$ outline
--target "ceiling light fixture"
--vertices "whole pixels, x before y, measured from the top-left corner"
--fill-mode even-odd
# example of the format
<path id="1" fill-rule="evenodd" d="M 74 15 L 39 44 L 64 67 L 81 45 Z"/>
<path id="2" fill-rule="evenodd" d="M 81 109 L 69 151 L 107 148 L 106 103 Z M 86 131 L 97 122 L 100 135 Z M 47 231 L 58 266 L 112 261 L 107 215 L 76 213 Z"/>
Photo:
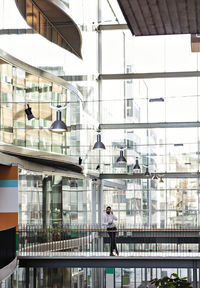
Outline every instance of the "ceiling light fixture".
<path id="1" fill-rule="evenodd" d="M 133 170 L 135 173 L 139 173 L 141 170 L 139 163 L 138 157 L 136 157 L 136 162 L 133 168 Z"/>
<path id="2" fill-rule="evenodd" d="M 146 177 L 150 176 L 150 174 L 147 166 L 146 169 L 144 176 L 145 174 Z"/>
<path id="3" fill-rule="evenodd" d="M 123 150 L 122 149 L 124 148 L 120 148 L 120 156 L 117 158 L 116 162 L 122 164 L 126 163 L 127 161 L 123 154 Z"/>
<path id="4" fill-rule="evenodd" d="M 94 144 L 93 149 L 100 150 L 105 150 L 106 149 L 104 144 L 102 143 L 101 138 L 100 132 L 102 131 L 98 130 L 97 133 L 98 131 L 97 138 L 97 142 Z"/>
<path id="5" fill-rule="evenodd" d="M 164 181 L 162 177 L 160 177 L 159 183 L 164 183 Z"/>
<path id="6" fill-rule="evenodd" d="M 31 108 L 27 102 L 27 107 L 29 107 L 25 109 L 25 112 L 27 116 L 27 119 L 30 120 L 34 118 L 35 118 L 31 111 Z"/>
<path id="7" fill-rule="evenodd" d="M 57 110 L 56 113 L 56 121 L 54 121 L 49 129 L 50 131 L 60 133 L 67 132 L 68 129 L 67 128 L 66 124 L 61 120 L 62 118 L 61 110 L 66 109 L 66 106 L 62 107 L 61 105 L 57 105 L 57 107 L 52 107 L 52 106 L 50 107 Z"/>
<path id="8" fill-rule="evenodd" d="M 159 179 L 157 175 L 156 176 L 156 172 L 155 172 L 152 178 L 152 180 L 158 180 Z"/>

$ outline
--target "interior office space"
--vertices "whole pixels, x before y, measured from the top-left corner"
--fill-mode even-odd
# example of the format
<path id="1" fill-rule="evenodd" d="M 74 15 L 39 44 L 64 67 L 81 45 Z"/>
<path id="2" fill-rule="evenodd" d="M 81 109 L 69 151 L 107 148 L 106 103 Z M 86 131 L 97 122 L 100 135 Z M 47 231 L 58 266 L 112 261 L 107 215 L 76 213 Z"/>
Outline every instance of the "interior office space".
<path id="1" fill-rule="evenodd" d="M 105 253 L 106 261 L 109 261 L 109 237 L 93 229 L 103 229 L 102 219 L 106 206 L 111 206 L 117 218 L 118 236 L 120 257 L 126 257 L 132 253 L 158 252 L 199 253 L 198 235 L 188 233 L 198 233 L 200 216 L 199 171 L 200 144 L 199 125 L 200 108 L 199 101 L 199 15 L 199 3 L 195 1 L 169 1 L 75 0 L 0 0 L 0 183 L 0 233 L 16 226 L 11 232 L 15 239 L 17 254 L 33 247 L 44 250 L 44 243 L 62 244 L 60 251 Z M 16 256 L 12 261 L 12 273 L 4 269 L 9 263 L 1 263 L 1 287 L 60 287 L 146 287 L 153 278 L 169 275 L 175 270 L 180 277 L 186 277 L 194 286 L 199 284 L 199 266 L 180 266 L 145 266 L 145 256 L 137 256 L 144 261 L 136 266 L 125 263 L 124 267 L 118 266 L 78 266 L 30 268 L 28 275 L 26 268 L 19 268 Z M 141 230 L 158 233 L 162 230 L 171 242 L 164 242 L 157 234 L 138 236 Z M 180 243 L 181 238 L 194 237 L 191 241 Z M 70 239 L 80 239 L 72 245 Z M 99 233 L 97 242 L 93 233 Z"/>

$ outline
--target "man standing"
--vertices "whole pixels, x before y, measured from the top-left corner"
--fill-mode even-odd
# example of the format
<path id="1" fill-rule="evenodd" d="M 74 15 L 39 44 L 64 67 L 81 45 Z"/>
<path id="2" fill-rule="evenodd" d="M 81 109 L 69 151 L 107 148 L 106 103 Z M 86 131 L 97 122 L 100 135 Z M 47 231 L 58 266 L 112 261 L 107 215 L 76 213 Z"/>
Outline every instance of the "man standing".
<path id="1" fill-rule="evenodd" d="M 114 223 L 114 220 L 117 220 L 117 218 L 118 217 L 114 216 L 113 211 L 112 211 L 110 206 L 107 206 L 105 216 L 104 214 L 103 220 L 103 224 L 107 226 L 107 230 L 110 238 L 110 256 L 116 256 L 113 253 L 114 248 L 115 250 L 117 255 L 119 255 L 119 253 L 116 244 L 116 232 L 115 232 L 117 229 Z"/>

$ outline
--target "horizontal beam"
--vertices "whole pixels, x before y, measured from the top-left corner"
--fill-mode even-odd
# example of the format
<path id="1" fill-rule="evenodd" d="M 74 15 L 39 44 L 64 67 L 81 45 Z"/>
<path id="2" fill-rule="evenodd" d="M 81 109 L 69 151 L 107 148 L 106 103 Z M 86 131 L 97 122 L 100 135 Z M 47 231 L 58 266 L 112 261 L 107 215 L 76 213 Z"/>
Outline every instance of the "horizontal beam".
<path id="1" fill-rule="evenodd" d="M 182 72 L 164 72 L 146 73 L 130 73 L 112 74 L 99 74 L 99 79 L 102 80 L 117 80 L 136 79 L 144 79 L 163 78 L 175 78 L 194 77 L 199 77 L 200 75 L 200 71 L 184 71 Z"/>
<path id="2" fill-rule="evenodd" d="M 153 177 L 151 176 L 146 176 L 142 173 L 125 174 L 115 173 L 117 174 L 112 173 L 109 173 L 105 174 L 100 174 L 100 179 L 150 179 Z M 153 175 L 156 174 L 157 176 L 162 175 L 162 178 L 199 178 L 200 176 L 200 172 L 175 172 L 171 173 L 162 172 L 158 173 L 153 173 Z"/>
<path id="3" fill-rule="evenodd" d="M 163 128 L 185 128 L 200 127 L 200 122 L 198 121 L 196 122 L 164 122 L 146 123 L 124 123 L 104 124 L 100 124 L 99 127 L 101 129 L 144 129 Z"/>
<path id="4" fill-rule="evenodd" d="M 200 244 L 199 234 L 197 237 L 177 237 L 173 236 L 173 237 L 164 236 L 160 237 L 155 235 L 156 236 L 142 235 L 141 237 L 137 237 L 134 235 L 131 236 L 122 236 L 116 237 L 116 243 L 145 243 L 150 244 L 155 243 L 153 244 L 162 243 L 166 243 L 170 244 L 173 243 L 178 245 L 179 244 L 193 243 Z M 110 237 L 104 237 L 104 244 L 106 243 L 110 243 Z"/>
<path id="5" fill-rule="evenodd" d="M 106 24 L 102 25 L 98 25 L 97 30 L 97 31 L 110 30 L 125 30 L 129 29 L 127 24 Z"/>
<path id="6" fill-rule="evenodd" d="M 119 183 L 111 181 L 106 180 L 104 181 L 103 182 L 104 187 L 115 188 L 121 190 L 126 190 L 127 188 L 127 186 L 125 182 L 123 183 Z M 122 180 L 121 182 L 123 182 Z"/>
<path id="7" fill-rule="evenodd" d="M 18 257 L 19 261 L 19 267 L 47 267 L 51 268 L 58 267 L 71 267 L 100 268 L 154 268 L 195 268 L 193 267 L 200 268 L 200 259 L 197 257 L 189 257 L 191 256 L 183 257 L 170 257 L 165 254 L 165 256 L 157 257 L 150 256 L 146 257 L 141 253 L 140 257 L 136 256 L 130 256 L 130 252 L 123 256 L 118 257 L 100 256 L 96 255 L 92 257 L 77 256 L 69 257 L 55 257 L 49 256 L 33 257 Z"/>
<path id="8" fill-rule="evenodd" d="M 6 35 L 21 34 L 36 34 L 37 32 L 36 33 L 33 29 L 29 28 L 25 29 L 27 28 L 23 28 L 19 29 L 0 29 L 0 35 Z"/>

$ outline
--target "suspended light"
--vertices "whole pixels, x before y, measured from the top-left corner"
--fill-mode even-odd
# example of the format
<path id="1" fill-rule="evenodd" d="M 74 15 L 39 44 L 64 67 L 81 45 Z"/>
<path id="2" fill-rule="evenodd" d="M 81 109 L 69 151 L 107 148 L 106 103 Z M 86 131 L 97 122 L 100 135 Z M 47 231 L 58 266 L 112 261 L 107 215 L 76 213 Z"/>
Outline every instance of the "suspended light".
<path id="1" fill-rule="evenodd" d="M 101 141 L 101 136 L 98 131 L 97 137 L 97 141 L 94 145 L 93 149 L 102 150 L 106 149 L 105 148 L 105 146 Z"/>
<path id="2" fill-rule="evenodd" d="M 162 177 L 160 177 L 159 183 L 164 183 L 164 181 Z"/>
<path id="3" fill-rule="evenodd" d="M 120 150 L 120 155 L 117 159 L 116 162 L 122 164 L 126 163 L 127 161 L 123 154 L 123 150 Z"/>
<path id="4" fill-rule="evenodd" d="M 27 106 L 28 108 L 25 109 L 25 112 L 27 116 L 27 119 L 30 120 L 34 118 L 35 118 L 31 111 L 31 108 L 28 103 Z"/>
<path id="5" fill-rule="evenodd" d="M 136 162 L 133 168 L 133 169 L 135 173 L 139 173 L 141 169 L 139 163 L 138 157 L 136 157 Z"/>
<path id="6" fill-rule="evenodd" d="M 144 176 L 145 174 L 146 177 L 150 176 L 150 174 L 147 166 Z"/>
<path id="7" fill-rule="evenodd" d="M 158 177 L 155 173 L 152 178 L 152 180 L 158 180 Z"/>
<path id="8" fill-rule="evenodd" d="M 66 132 L 67 132 L 68 129 L 67 128 L 66 124 L 61 120 L 62 116 L 61 111 L 59 110 L 57 110 L 56 115 L 56 121 L 54 121 L 49 129 L 50 131 L 59 133 Z"/>

